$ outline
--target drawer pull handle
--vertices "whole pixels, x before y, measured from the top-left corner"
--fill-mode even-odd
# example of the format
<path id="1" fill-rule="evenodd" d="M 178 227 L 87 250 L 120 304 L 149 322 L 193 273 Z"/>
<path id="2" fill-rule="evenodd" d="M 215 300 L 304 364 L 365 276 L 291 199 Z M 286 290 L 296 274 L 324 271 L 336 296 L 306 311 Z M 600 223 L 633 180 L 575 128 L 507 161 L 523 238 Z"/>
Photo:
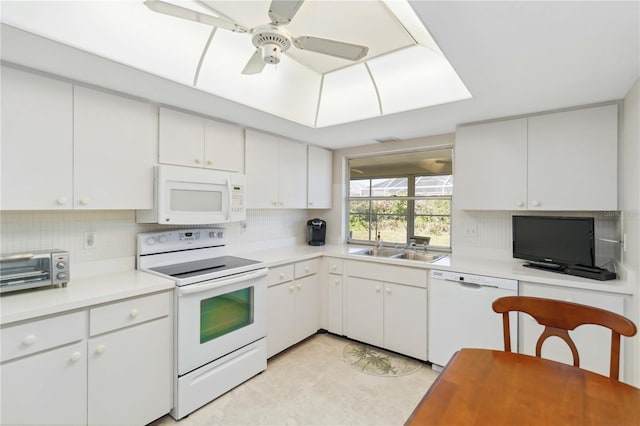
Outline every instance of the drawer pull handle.
<path id="1" fill-rule="evenodd" d="M 72 362 L 76 362 L 80 360 L 82 357 L 82 353 L 80 352 L 74 352 L 73 354 L 72 352 L 70 359 Z"/>
<path id="2" fill-rule="evenodd" d="M 106 350 L 106 345 L 102 344 L 101 344 L 96 347 L 96 353 L 101 354 L 105 352 Z"/>
<path id="3" fill-rule="evenodd" d="M 30 334 L 25 337 L 23 341 L 23 344 L 28 346 L 33 344 L 37 341 L 37 337 L 34 335 Z"/>
<path id="4" fill-rule="evenodd" d="M 284 273 L 280 273 L 280 278 L 282 281 L 285 277 L 285 274 Z"/>
<path id="5" fill-rule="evenodd" d="M 135 309 L 135 308 L 131 310 L 130 315 L 131 318 L 136 318 L 139 314 L 139 313 L 138 309 Z"/>
<path id="6" fill-rule="evenodd" d="M 305 267 L 305 272 L 309 272 L 310 271 L 310 267 L 308 266 Z"/>

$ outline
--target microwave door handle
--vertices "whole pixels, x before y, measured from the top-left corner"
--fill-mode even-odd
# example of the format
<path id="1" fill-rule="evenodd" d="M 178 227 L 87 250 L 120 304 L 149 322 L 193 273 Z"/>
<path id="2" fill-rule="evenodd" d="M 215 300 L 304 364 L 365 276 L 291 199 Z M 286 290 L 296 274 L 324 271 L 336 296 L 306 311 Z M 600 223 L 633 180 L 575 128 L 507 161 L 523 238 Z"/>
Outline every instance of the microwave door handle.
<path id="1" fill-rule="evenodd" d="M 178 289 L 180 297 L 181 296 L 200 293 L 208 291 L 212 289 L 230 285 L 240 282 L 247 281 L 266 276 L 268 271 L 266 267 L 257 271 L 251 273 L 238 275 L 228 279 L 218 280 L 201 284 L 195 284 L 182 287 Z"/>
<path id="2" fill-rule="evenodd" d="M 228 207 L 226 211 L 226 220 L 230 222 L 230 214 L 232 207 L 232 188 L 231 181 L 229 177 L 227 177 L 226 180 L 228 191 Z"/>
<path id="3" fill-rule="evenodd" d="M 34 255 L 33 253 L 27 253 L 23 254 L 19 254 L 3 256 L 0 257 L 0 260 L 18 260 L 31 259 L 35 256 Z"/>

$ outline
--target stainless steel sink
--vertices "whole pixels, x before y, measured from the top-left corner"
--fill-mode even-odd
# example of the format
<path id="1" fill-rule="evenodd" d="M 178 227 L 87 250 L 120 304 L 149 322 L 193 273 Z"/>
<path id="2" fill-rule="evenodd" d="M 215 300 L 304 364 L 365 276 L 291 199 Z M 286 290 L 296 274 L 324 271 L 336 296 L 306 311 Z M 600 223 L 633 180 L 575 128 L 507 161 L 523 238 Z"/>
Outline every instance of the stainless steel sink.
<path id="1" fill-rule="evenodd" d="M 438 260 L 445 256 L 445 254 L 425 253 L 417 252 L 409 250 L 393 249 L 381 249 L 377 250 L 373 249 L 365 249 L 353 252 L 350 254 L 360 255 L 391 258 L 394 259 L 404 259 L 409 260 L 422 261 L 430 263 Z"/>
<path id="2" fill-rule="evenodd" d="M 392 257 L 397 258 L 411 260 L 430 262 L 434 262 L 440 259 L 445 256 L 444 254 L 424 253 L 409 251 L 405 251 L 400 254 Z"/>
<path id="3" fill-rule="evenodd" d="M 352 252 L 351 254 L 371 256 L 382 257 L 387 257 L 389 258 L 398 256 L 403 254 L 403 250 L 395 249 L 377 249 L 379 250 L 371 249 L 366 249 L 358 251 Z"/>

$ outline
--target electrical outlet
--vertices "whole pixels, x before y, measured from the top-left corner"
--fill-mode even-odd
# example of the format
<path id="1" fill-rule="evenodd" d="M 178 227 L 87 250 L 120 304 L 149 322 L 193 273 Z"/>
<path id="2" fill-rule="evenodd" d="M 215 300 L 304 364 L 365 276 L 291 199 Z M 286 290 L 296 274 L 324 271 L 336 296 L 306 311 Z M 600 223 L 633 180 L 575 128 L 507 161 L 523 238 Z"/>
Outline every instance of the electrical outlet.
<path id="1" fill-rule="evenodd" d="M 83 249 L 91 249 L 95 248 L 96 244 L 95 231 L 86 231 L 84 232 L 83 233 Z"/>
<path id="2" fill-rule="evenodd" d="M 464 233 L 465 237 L 473 238 L 477 237 L 477 225 L 471 225 L 466 227 L 465 226 Z"/>

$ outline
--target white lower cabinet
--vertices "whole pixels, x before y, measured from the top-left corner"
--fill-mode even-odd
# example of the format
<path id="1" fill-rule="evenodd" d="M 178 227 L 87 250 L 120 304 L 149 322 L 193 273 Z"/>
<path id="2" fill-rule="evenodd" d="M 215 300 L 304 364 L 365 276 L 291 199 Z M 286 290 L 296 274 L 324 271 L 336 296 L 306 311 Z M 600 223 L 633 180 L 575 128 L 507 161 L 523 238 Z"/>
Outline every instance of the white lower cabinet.
<path id="1" fill-rule="evenodd" d="M 168 413 L 171 408 L 172 386 L 172 324 L 171 320 L 172 292 L 164 292 L 153 295 L 134 298 L 76 312 L 7 326 L 2 329 L 2 363 L 0 367 L 2 397 L 1 401 L 0 424 L 15 424 L 80 425 L 84 424 L 135 425 L 146 424 Z M 91 332 L 90 324 L 99 324 L 99 332 Z"/>
<path id="2" fill-rule="evenodd" d="M 87 423 L 87 342 L 80 342 L 42 353 L 2 364 L 0 368 L 2 399 L 1 403 L 0 424 L 7 425 L 43 424 L 50 425 L 78 425 Z"/>
<path id="3" fill-rule="evenodd" d="M 542 297 L 593 306 L 624 315 L 624 309 L 625 295 L 554 286 L 525 282 L 520 282 L 519 294 L 525 296 Z M 611 339 L 611 332 L 606 328 L 594 325 L 582 325 L 569 332 L 577 347 L 580 359 L 580 367 L 607 376 L 609 376 Z M 533 318 L 526 314 L 519 314 L 519 333 L 520 337 L 519 346 L 520 353 L 534 355 L 537 340 L 544 329 Z M 561 340 L 553 337 L 546 340 L 542 349 L 542 357 L 573 365 L 573 359 L 569 347 Z M 624 364 L 625 341 L 629 339 L 623 336 L 621 338 L 620 381 L 625 377 Z"/>
<path id="4" fill-rule="evenodd" d="M 172 344 L 169 331 L 171 327 L 170 319 L 166 317 L 90 339 L 88 345 L 89 362 L 88 367 L 88 423 L 92 425 L 104 425 L 147 424 L 168 412 L 171 408 L 171 372 Z"/>
<path id="5" fill-rule="evenodd" d="M 427 273 L 425 269 L 408 268 L 362 262 L 348 262 L 344 306 L 344 334 L 350 338 L 427 361 Z"/>
<path id="6" fill-rule="evenodd" d="M 270 268 L 269 274 L 267 339 L 267 353 L 269 358 L 274 355 L 317 332 L 319 325 L 319 287 L 317 271 L 318 260 L 310 261 Z"/>

